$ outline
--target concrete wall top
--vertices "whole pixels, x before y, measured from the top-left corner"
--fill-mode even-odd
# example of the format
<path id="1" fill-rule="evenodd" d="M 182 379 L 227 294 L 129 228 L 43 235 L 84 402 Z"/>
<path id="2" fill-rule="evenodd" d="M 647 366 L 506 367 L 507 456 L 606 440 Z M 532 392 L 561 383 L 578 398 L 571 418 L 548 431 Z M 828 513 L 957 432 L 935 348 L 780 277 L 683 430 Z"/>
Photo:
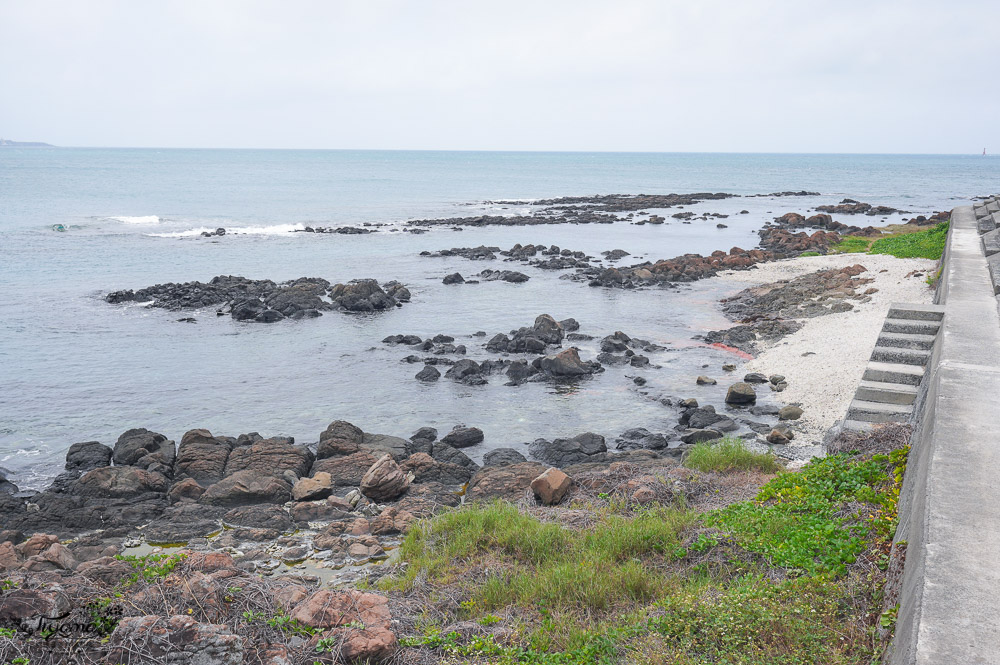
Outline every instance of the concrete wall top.
<path id="1" fill-rule="evenodd" d="M 1000 392 L 1000 315 L 972 207 L 954 209 L 938 295 L 945 310 L 921 424 L 914 442 L 907 471 L 898 537 L 908 541 L 894 644 L 889 660 L 892 664 L 944 664 L 1000 663 L 1000 426 L 995 416 Z"/>

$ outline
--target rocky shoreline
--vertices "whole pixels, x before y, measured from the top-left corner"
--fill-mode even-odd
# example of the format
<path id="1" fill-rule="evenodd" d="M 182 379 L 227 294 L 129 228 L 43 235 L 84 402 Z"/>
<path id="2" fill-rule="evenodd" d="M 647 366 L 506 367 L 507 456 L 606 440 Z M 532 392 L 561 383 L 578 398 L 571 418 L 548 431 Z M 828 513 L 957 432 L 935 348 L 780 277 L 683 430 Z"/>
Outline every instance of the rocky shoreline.
<path id="1" fill-rule="evenodd" d="M 513 448 L 492 448 L 480 466 L 461 451 L 485 439 L 479 428 L 460 425 L 441 436 L 434 428 L 422 427 L 407 438 L 366 432 L 345 420 L 333 421 L 312 445 L 297 444 L 291 437 L 217 436 L 204 429 L 188 430 L 177 445 L 165 435 L 142 428 L 126 430 L 111 447 L 93 440 L 72 445 L 66 456 L 65 471 L 44 491 L 26 496 L 0 477 L 0 573 L 6 581 L 0 592 L 0 619 L 10 634 L 23 636 L 24 657 L 39 658 L 63 648 L 79 649 L 92 662 L 141 663 L 179 649 L 208 654 L 199 663 L 259 662 L 276 664 L 305 662 L 325 644 L 333 661 L 381 661 L 391 656 L 399 642 L 386 598 L 349 589 L 328 590 L 323 587 L 379 578 L 407 529 L 416 521 L 468 502 L 510 501 L 555 506 L 606 482 L 623 468 L 671 469 L 694 443 L 719 438 L 758 412 L 752 383 L 736 383 L 731 390 L 731 409 L 723 414 L 690 398 L 677 401 L 678 425 L 670 432 L 629 429 L 611 443 L 591 432 L 563 438 L 533 440 L 528 447 L 531 461 Z M 294 619 L 304 627 L 298 640 L 284 640 L 280 631 L 260 636 L 263 641 L 250 657 L 248 643 L 218 624 L 244 601 L 235 598 L 246 589 L 254 589 L 257 606 Z M 663 484 L 641 473 L 627 491 L 627 500 L 641 504 L 667 500 Z M 28 640 L 47 624 L 55 626 L 83 626 L 84 634 L 57 635 L 54 641 Z M 157 574 L 180 585 L 156 590 L 155 605 L 148 591 L 156 576 L 142 571 L 152 565 Z M 788 428 L 754 423 L 776 437 Z M 539 335 L 544 325 L 524 333 L 518 340 Z M 614 342 L 627 348 L 631 340 L 620 335 Z M 331 616 L 329 606 L 352 608 Z M 748 374 L 747 381 L 768 380 Z"/>

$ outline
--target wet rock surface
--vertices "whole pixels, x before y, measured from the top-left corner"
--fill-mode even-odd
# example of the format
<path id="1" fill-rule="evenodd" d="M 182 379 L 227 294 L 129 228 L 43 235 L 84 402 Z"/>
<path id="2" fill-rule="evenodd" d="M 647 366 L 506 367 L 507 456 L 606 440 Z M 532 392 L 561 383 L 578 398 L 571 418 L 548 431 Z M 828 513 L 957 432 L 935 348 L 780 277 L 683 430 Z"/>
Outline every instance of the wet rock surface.
<path id="1" fill-rule="evenodd" d="M 281 283 L 230 276 L 217 276 L 207 283 L 197 282 L 157 284 L 143 289 L 114 291 L 104 297 L 110 304 L 142 303 L 149 307 L 178 311 L 183 310 L 215 309 L 217 315 L 230 315 L 234 320 L 273 323 L 287 318 L 297 319 L 321 316 L 324 311 L 336 311 L 360 313 L 381 311 L 400 306 L 411 299 L 410 291 L 399 282 L 391 281 L 380 285 L 375 279 L 361 279 L 342 284 L 332 284 L 323 278 L 303 278 Z"/>

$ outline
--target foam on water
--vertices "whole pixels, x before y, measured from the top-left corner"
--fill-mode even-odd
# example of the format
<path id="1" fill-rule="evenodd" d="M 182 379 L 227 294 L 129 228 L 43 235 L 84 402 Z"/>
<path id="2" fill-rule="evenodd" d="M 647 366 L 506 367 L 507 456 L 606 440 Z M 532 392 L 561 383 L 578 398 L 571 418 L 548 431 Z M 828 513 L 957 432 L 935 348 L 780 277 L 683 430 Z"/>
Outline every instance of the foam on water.
<path id="1" fill-rule="evenodd" d="M 156 215 L 148 215 L 144 216 L 115 216 L 107 217 L 106 219 L 127 224 L 142 225 L 155 225 L 160 223 L 161 219 Z"/>
<path id="2" fill-rule="evenodd" d="M 305 225 L 301 223 L 293 224 L 264 225 L 254 226 L 232 227 L 225 226 L 221 227 L 199 227 L 182 231 L 159 233 L 152 233 L 144 234 L 150 237 L 171 238 L 197 237 L 206 232 L 213 232 L 218 228 L 225 228 L 227 235 L 252 235 L 269 236 L 286 234 L 305 230 Z"/>

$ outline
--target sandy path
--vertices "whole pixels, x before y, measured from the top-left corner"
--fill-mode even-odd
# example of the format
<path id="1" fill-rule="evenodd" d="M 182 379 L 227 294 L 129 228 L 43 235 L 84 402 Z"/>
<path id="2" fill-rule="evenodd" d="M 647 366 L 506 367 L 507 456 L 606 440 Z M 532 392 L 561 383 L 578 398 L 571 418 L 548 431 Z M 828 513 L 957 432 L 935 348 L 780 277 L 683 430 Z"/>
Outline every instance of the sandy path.
<path id="1" fill-rule="evenodd" d="M 879 289 L 868 303 L 855 303 L 852 311 L 802 320 L 805 325 L 802 329 L 767 348 L 755 359 L 746 363 L 745 371 L 784 375 L 790 386 L 777 396 L 780 402 L 799 404 L 804 410 L 803 418 L 792 424 L 796 436 L 791 445 L 812 445 L 821 443 L 826 432 L 844 416 L 870 356 L 891 302 L 931 303 L 934 291 L 925 283 L 925 275 L 906 277 L 909 272 L 936 270 L 936 261 L 922 259 L 899 259 L 889 256 L 849 254 L 791 259 L 763 264 L 756 270 L 722 272 L 718 278 L 732 283 L 734 287 L 751 286 L 795 277 L 814 271 L 860 264 L 869 269 L 858 278 L 874 278 L 874 282 L 863 287 Z"/>

